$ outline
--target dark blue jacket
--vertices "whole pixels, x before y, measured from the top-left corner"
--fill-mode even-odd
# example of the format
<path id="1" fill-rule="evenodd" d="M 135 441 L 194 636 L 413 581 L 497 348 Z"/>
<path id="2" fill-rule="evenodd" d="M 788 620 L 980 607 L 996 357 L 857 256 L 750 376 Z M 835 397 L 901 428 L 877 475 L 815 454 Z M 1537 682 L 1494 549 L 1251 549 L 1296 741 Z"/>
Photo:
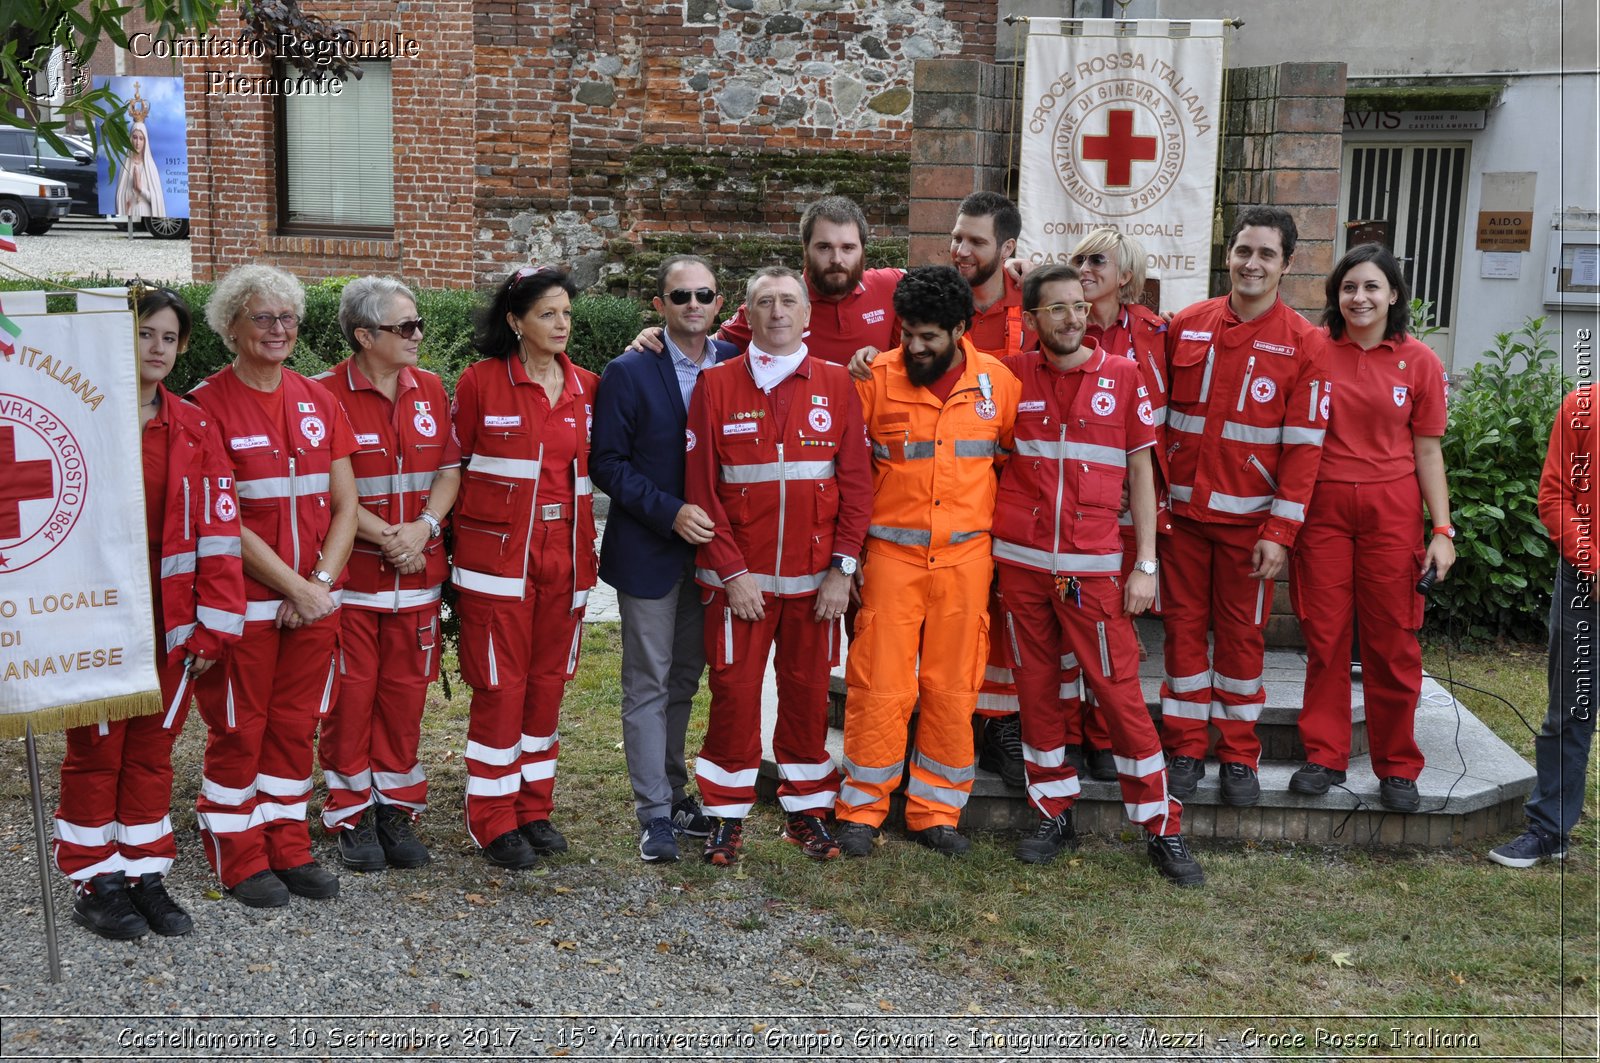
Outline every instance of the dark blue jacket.
<path id="1" fill-rule="evenodd" d="M 661 598 L 670 592 L 693 557 L 694 548 L 671 530 L 674 519 L 684 503 L 687 412 L 669 354 L 628 350 L 609 363 L 605 370 L 595 399 L 589 468 L 593 483 L 611 498 L 602 544 L 599 577 L 623 593 L 640 598 Z M 712 364 L 738 355 L 737 347 L 708 338 Z"/>

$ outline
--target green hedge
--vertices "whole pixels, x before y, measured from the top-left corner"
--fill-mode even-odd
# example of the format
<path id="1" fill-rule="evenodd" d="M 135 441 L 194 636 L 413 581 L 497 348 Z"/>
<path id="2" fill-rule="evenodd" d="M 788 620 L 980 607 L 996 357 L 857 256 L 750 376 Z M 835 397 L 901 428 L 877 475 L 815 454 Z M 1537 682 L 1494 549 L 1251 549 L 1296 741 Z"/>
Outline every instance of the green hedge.
<path id="1" fill-rule="evenodd" d="M 440 375 L 450 391 L 464 368 L 478 357 L 471 345 L 473 313 L 485 297 L 471 291 L 451 289 L 417 289 L 418 311 L 428 324 L 418 353 L 421 366 Z M 642 309 L 631 300 L 607 295 L 582 295 L 573 302 L 574 326 L 569 352 L 574 362 L 598 373 L 637 334 L 643 323 Z M 306 284 L 306 310 L 291 368 L 306 375 L 318 374 L 345 358 L 349 352 L 336 322 L 341 291 L 351 278 L 338 278 Z M 195 324 L 188 353 L 178 361 L 167 385 L 180 394 L 228 362 L 230 356 L 220 338 L 204 323 L 204 307 L 213 287 L 210 283 L 170 284 L 194 310 Z M 101 276 L 62 281 L 75 288 L 116 286 L 125 282 Z M 37 282 L 8 279 L 0 280 L 0 290 L 37 290 Z M 71 296 L 52 296 L 51 309 L 70 309 Z"/>

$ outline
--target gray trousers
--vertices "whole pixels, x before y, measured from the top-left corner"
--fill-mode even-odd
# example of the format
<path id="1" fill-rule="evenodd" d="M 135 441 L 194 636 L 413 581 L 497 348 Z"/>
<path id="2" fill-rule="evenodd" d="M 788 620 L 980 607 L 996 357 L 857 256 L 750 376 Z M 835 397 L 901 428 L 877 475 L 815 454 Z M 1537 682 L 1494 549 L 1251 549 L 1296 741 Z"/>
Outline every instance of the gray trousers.
<path id="1" fill-rule="evenodd" d="M 642 826 L 655 817 L 670 817 L 671 804 L 683 798 L 689 777 L 685 760 L 685 734 L 705 664 L 703 624 L 703 608 L 690 564 L 673 590 L 660 599 L 639 598 L 618 592 L 622 639 L 621 712 L 624 751 L 635 799 L 636 814 Z"/>
<path id="2" fill-rule="evenodd" d="M 1596 727 L 1595 669 L 1596 657 L 1596 621 L 1593 580 L 1585 580 L 1570 562 L 1559 560 L 1549 617 L 1548 682 L 1549 697 L 1546 720 L 1535 741 L 1536 784 L 1524 808 L 1528 820 L 1547 832 L 1565 839 L 1576 825 L 1582 811 L 1591 745 Z"/>

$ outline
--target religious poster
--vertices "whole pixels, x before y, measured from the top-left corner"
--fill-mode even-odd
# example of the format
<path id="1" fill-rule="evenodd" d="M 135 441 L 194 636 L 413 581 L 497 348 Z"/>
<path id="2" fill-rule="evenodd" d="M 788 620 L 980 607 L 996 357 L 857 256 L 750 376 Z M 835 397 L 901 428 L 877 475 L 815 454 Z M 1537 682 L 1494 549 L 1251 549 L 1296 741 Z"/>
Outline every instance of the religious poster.
<path id="1" fill-rule="evenodd" d="M 1025 67 L 1019 205 L 1024 219 L 1018 253 L 1036 263 L 1066 261 L 1075 245 L 1092 229 L 1111 225 L 1138 240 L 1148 252 L 1147 274 L 1160 282 L 1161 310 L 1175 310 L 1207 297 L 1216 177 L 1222 124 L 1223 22 L 1212 20 L 1176 24 L 1165 20 L 1115 20 L 1030 18 Z M 1117 35 L 1118 27 L 1137 27 L 1134 35 Z M 1171 35 L 1179 24 L 1188 28 L 1188 36 Z"/>
<path id="2" fill-rule="evenodd" d="M 76 313 L 45 313 L 44 292 L 4 292 L 5 331 L 0 336 L 0 525 L 0 736 L 19 736 L 27 723 L 46 731 L 155 712 L 162 708 L 156 672 L 139 437 L 136 332 L 124 291 L 117 290 L 93 301 L 106 309 L 84 311 L 85 295 Z"/>
<path id="3" fill-rule="evenodd" d="M 189 218 L 189 196 L 187 134 L 183 79 L 179 77 L 122 76 L 112 77 L 93 77 L 94 87 L 109 87 L 114 96 L 126 103 L 126 119 L 132 145 L 127 155 L 118 162 L 114 178 L 102 136 L 97 162 L 98 170 L 99 213 L 132 217 Z"/>

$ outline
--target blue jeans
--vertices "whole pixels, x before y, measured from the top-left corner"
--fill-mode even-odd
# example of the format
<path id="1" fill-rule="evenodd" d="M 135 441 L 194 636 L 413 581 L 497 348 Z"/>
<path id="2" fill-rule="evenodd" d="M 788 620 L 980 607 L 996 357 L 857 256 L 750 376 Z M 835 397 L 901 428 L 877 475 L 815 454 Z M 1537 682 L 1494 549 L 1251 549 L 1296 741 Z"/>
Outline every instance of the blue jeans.
<path id="1" fill-rule="evenodd" d="M 1593 578 L 1585 579 L 1571 563 L 1561 560 L 1558 567 L 1549 619 L 1547 716 L 1535 743 L 1537 781 L 1524 810 L 1530 823 L 1564 840 L 1576 824 L 1582 811 L 1591 743 L 1595 732 L 1597 707 L 1595 697 L 1596 635 Z"/>

